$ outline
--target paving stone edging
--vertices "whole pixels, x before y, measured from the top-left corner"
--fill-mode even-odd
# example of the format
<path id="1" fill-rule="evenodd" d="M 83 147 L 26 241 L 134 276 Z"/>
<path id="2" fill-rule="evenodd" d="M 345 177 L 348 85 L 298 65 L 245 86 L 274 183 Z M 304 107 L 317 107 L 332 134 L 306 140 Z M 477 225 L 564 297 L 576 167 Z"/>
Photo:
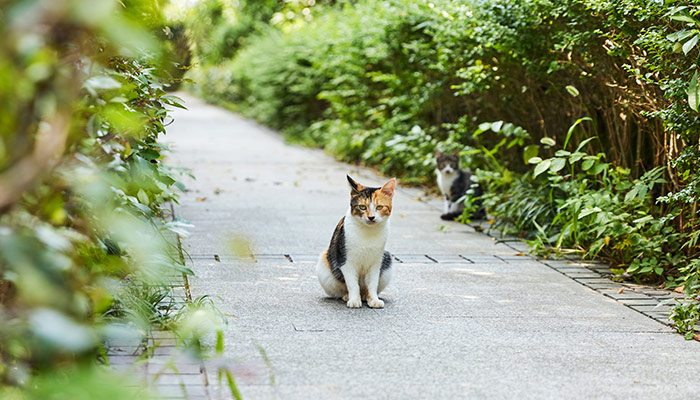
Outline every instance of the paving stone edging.
<path id="1" fill-rule="evenodd" d="M 671 306 L 677 301 L 684 302 L 684 295 L 673 291 L 650 286 L 631 283 L 614 281 L 610 278 L 615 276 L 607 264 L 591 261 L 583 261 L 580 257 L 568 256 L 562 259 L 545 259 L 533 256 L 529 254 L 530 249 L 524 240 L 510 236 L 503 236 L 491 229 L 492 225 L 485 221 L 476 221 L 470 224 L 476 231 L 492 238 L 501 244 L 508 246 L 516 252 L 528 257 L 570 278 L 576 282 L 608 297 L 667 326 L 673 327 L 673 323 L 668 318 L 671 313 Z M 416 195 L 415 189 L 400 188 L 399 190 L 406 191 L 425 204 L 439 211 L 440 207 L 429 199 L 422 195 Z"/>
<path id="2" fill-rule="evenodd" d="M 160 399 L 211 400 L 210 390 L 204 363 L 178 350 L 176 337 L 173 332 L 164 330 L 153 330 L 143 337 L 106 343 L 107 358 L 111 369 L 136 377 L 135 385 L 146 387 L 148 391 Z M 168 307 L 175 313 L 188 302 L 192 301 L 187 274 L 177 273 L 165 278 L 166 285 L 169 289 L 169 295 L 160 303 L 159 307 Z M 172 240 L 176 245 L 176 255 L 184 266 L 185 261 L 180 239 L 177 235 L 173 235 Z M 170 204 L 170 219 L 174 218 L 174 206 Z"/>
<path id="3" fill-rule="evenodd" d="M 586 261 L 574 256 L 561 259 L 545 259 L 529 255 L 530 249 L 525 241 L 517 238 L 506 236 L 500 236 L 490 229 L 491 225 L 485 221 L 470 224 L 478 231 L 509 247 L 515 251 L 521 253 L 546 266 L 570 278 L 578 283 L 606 296 L 665 325 L 673 327 L 673 323 L 669 320 L 671 306 L 677 301 L 682 302 L 685 295 L 673 291 L 650 286 L 612 280 L 613 273 L 607 264 L 591 261 Z"/>

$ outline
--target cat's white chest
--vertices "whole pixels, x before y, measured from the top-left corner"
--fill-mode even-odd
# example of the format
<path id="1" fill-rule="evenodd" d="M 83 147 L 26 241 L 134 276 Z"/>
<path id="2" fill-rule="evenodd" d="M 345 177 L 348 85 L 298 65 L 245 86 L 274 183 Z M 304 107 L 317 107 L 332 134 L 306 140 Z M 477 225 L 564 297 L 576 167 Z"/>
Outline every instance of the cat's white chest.
<path id="1" fill-rule="evenodd" d="M 364 274 L 368 270 L 381 264 L 385 246 L 388 235 L 388 221 L 386 221 L 379 226 L 368 228 L 353 222 L 346 224 L 345 228 L 347 256 L 347 264 L 352 266 L 357 269 L 360 274 Z"/>
<path id="2" fill-rule="evenodd" d="M 451 187 L 457 177 L 456 173 L 449 174 L 445 174 L 441 171 L 437 170 L 437 183 L 440 190 L 443 195 L 448 196 Z"/>

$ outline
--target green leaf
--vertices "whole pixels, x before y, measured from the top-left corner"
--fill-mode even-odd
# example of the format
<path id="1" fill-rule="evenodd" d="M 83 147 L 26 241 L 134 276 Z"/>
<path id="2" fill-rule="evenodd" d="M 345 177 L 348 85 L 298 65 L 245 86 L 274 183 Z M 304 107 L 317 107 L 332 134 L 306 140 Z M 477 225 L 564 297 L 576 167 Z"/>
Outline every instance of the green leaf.
<path id="1" fill-rule="evenodd" d="M 535 177 L 546 171 L 550 166 L 552 161 L 551 159 L 547 159 L 542 161 L 538 164 L 537 165 L 534 170 L 534 175 Z"/>
<path id="2" fill-rule="evenodd" d="M 587 144 L 591 141 L 598 138 L 596 137 L 598 136 L 593 136 L 593 137 L 585 139 L 579 145 L 576 150 L 576 152 L 578 152 Z"/>
<path id="3" fill-rule="evenodd" d="M 559 150 L 554 154 L 558 157 L 567 157 L 571 155 L 572 154 L 568 151 L 564 150 Z"/>
<path id="4" fill-rule="evenodd" d="M 579 118 L 569 129 L 562 149 L 566 149 L 568 143 L 576 127 L 584 121 L 591 121 L 593 120 L 589 117 Z"/>
<path id="5" fill-rule="evenodd" d="M 491 124 L 491 130 L 497 133 L 500 131 L 504 123 L 503 121 L 496 121 Z"/>
<path id="6" fill-rule="evenodd" d="M 577 151 L 578 152 L 573 153 L 569 158 L 570 163 L 572 164 L 578 161 L 585 156 L 586 156 L 586 153 L 581 152 Z"/>
<path id="7" fill-rule="evenodd" d="M 191 224 L 187 223 L 180 220 L 176 220 L 163 224 L 162 229 L 164 229 L 175 233 L 183 237 L 189 237 L 189 229 L 195 227 Z"/>
<path id="8" fill-rule="evenodd" d="M 695 71 L 689 85 L 688 94 L 688 102 L 691 109 L 697 112 L 698 111 L 698 107 L 700 103 L 700 85 L 698 85 L 698 71 Z"/>
<path id="9" fill-rule="evenodd" d="M 555 140 L 549 137 L 544 137 L 539 141 L 543 144 L 549 146 L 554 146 L 555 144 Z"/>
<path id="10" fill-rule="evenodd" d="M 234 399 L 238 400 L 242 400 L 242 397 L 238 388 L 237 387 L 234 377 L 230 370 L 226 369 L 225 368 L 224 375 L 225 373 L 227 383 L 232 395 Z"/>
<path id="11" fill-rule="evenodd" d="M 550 172 L 557 172 L 561 170 L 565 167 L 566 163 L 566 159 L 562 158 L 554 158 L 551 163 L 550 169 L 549 167 Z"/>
<path id="12" fill-rule="evenodd" d="M 666 39 L 672 42 L 681 41 L 687 38 L 693 34 L 698 32 L 696 31 L 698 30 L 688 30 L 685 29 L 678 31 L 671 34 L 667 35 Z"/>
<path id="13" fill-rule="evenodd" d="M 539 157 L 536 156 L 529 159 L 528 158 L 528 163 L 531 164 L 539 164 L 543 160 Z"/>
<path id="14" fill-rule="evenodd" d="M 492 129 L 492 123 L 488 122 L 484 122 L 479 125 L 477 131 L 474 132 L 473 136 L 476 137 L 482 133 Z"/>
<path id="15" fill-rule="evenodd" d="M 48 308 L 38 308 L 29 317 L 29 326 L 37 339 L 41 340 L 44 344 L 61 351 L 76 352 L 81 352 L 91 348 L 95 345 L 96 337 L 89 327 L 81 324 L 77 322 L 70 317 Z"/>
<path id="16" fill-rule="evenodd" d="M 698 21 L 688 15 L 681 14 L 679 15 L 674 15 L 670 17 L 673 20 L 683 22 L 696 23 L 697 25 Z"/>
<path id="17" fill-rule="evenodd" d="M 574 97 L 578 97 L 579 96 L 579 92 L 574 86 L 568 85 L 564 88 Z"/>
<path id="18" fill-rule="evenodd" d="M 593 175 L 595 175 L 599 174 L 604 171 L 607 167 L 607 164 L 605 163 L 596 163 L 593 168 L 592 168 L 587 172 Z"/>
<path id="19" fill-rule="evenodd" d="M 194 275 L 194 272 L 189 268 L 185 266 L 178 263 L 176 263 L 171 266 L 176 270 L 187 275 Z"/>
<path id="20" fill-rule="evenodd" d="M 537 157 L 539 149 L 539 145 L 529 145 L 524 148 L 523 153 L 523 158 L 525 163 L 534 163 L 530 161 L 532 160 L 532 159 Z M 537 162 L 541 161 L 541 159 L 540 158 Z"/>
<path id="21" fill-rule="evenodd" d="M 589 215 L 603 211 L 600 209 L 602 208 L 596 207 L 592 208 L 588 208 L 583 210 L 579 213 L 578 218 L 579 220 Z"/>
<path id="22" fill-rule="evenodd" d="M 138 194 L 137 192 L 137 197 L 140 203 L 146 205 L 150 204 L 150 201 L 148 195 L 142 190 L 144 189 L 139 189 Z"/>
<path id="23" fill-rule="evenodd" d="M 215 348 L 217 356 L 218 355 L 222 355 L 224 351 L 224 340 L 223 331 L 217 329 L 216 334 L 216 344 Z"/>
<path id="24" fill-rule="evenodd" d="M 649 215 L 647 215 L 647 216 L 633 220 L 632 222 L 635 224 L 643 224 L 652 220 L 654 220 L 654 217 Z"/>
<path id="25" fill-rule="evenodd" d="M 630 202 L 636 198 L 638 193 L 638 187 L 634 186 L 626 195 L 624 201 L 626 203 Z"/>
<path id="26" fill-rule="evenodd" d="M 697 34 L 683 44 L 682 49 L 685 55 L 686 54 L 687 54 L 694 48 L 698 41 L 699 37 Z"/>
<path id="27" fill-rule="evenodd" d="M 589 170 L 592 167 L 596 161 L 597 160 L 590 158 L 592 159 L 588 159 L 584 160 L 581 166 L 582 170 L 585 171 Z"/>
<path id="28" fill-rule="evenodd" d="M 98 92 L 107 90 L 118 89 L 122 86 L 120 82 L 113 78 L 108 76 L 95 76 L 90 78 L 84 82 L 83 87 L 87 90 L 94 96 Z"/>
<path id="29" fill-rule="evenodd" d="M 145 159 L 150 161 L 151 160 L 157 160 L 161 156 L 159 152 L 153 149 L 146 149 L 139 152 L 139 155 Z"/>

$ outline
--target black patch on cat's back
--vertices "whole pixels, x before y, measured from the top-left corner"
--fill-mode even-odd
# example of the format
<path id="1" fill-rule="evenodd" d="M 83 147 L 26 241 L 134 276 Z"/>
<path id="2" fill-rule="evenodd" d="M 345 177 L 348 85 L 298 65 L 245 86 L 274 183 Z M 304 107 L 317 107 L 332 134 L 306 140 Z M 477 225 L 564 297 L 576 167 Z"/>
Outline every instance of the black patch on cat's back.
<path id="1" fill-rule="evenodd" d="M 452 202 L 456 202 L 460 197 L 464 196 L 470 184 L 470 174 L 469 174 L 463 170 L 458 170 L 458 174 L 456 178 L 449 189 L 449 195 L 448 200 Z"/>
<path id="2" fill-rule="evenodd" d="M 469 189 L 473 189 L 474 204 L 478 209 L 472 214 L 471 218 L 479 220 L 485 218 L 485 212 L 480 197 L 484 195 L 479 184 L 472 181 L 472 173 L 468 170 L 459 170 L 458 175 L 451 186 L 449 192 L 446 196 L 449 201 L 454 203 L 464 196 Z M 451 213 L 444 214 L 440 217 L 444 220 L 453 220 L 462 214 L 463 205 L 460 203 L 459 211 Z"/>
<path id="3" fill-rule="evenodd" d="M 331 240 L 327 254 L 327 260 L 331 270 L 335 278 L 342 282 L 345 282 L 344 277 L 340 268 L 346 263 L 347 258 L 344 225 L 344 221 L 345 217 L 341 218 L 341 219 L 336 227 Z"/>

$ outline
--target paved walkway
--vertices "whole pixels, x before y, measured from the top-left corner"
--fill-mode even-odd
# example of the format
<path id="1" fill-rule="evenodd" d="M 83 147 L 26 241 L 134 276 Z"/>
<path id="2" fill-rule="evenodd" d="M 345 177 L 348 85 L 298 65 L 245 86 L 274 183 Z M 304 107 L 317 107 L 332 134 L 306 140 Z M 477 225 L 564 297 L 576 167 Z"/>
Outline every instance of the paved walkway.
<path id="1" fill-rule="evenodd" d="M 386 309 L 347 309 L 343 302 L 326 299 L 314 275 L 315 258 L 327 246 L 336 223 L 348 207 L 347 171 L 362 184 L 377 185 L 386 180 L 367 169 L 340 164 L 319 151 L 286 145 L 278 135 L 228 112 L 185 95 L 189 111 L 178 111 L 165 139 L 173 148 L 172 164 L 191 168 L 198 180 L 190 181 L 176 213 L 196 226 L 184 244 L 196 276 L 190 280 L 193 296 L 212 295 L 230 318 L 225 340 L 227 357 L 236 361 L 237 380 L 244 399 L 342 399 L 555 398 L 697 398 L 700 394 L 700 343 L 685 340 L 666 326 L 530 258 L 516 255 L 517 251 L 463 225 L 442 222 L 434 205 L 419 200 L 420 191 L 401 188 L 395 199 L 388 249 L 403 262 L 395 264 L 394 281 L 382 295 Z M 236 259 L 248 247 L 253 258 Z"/>

